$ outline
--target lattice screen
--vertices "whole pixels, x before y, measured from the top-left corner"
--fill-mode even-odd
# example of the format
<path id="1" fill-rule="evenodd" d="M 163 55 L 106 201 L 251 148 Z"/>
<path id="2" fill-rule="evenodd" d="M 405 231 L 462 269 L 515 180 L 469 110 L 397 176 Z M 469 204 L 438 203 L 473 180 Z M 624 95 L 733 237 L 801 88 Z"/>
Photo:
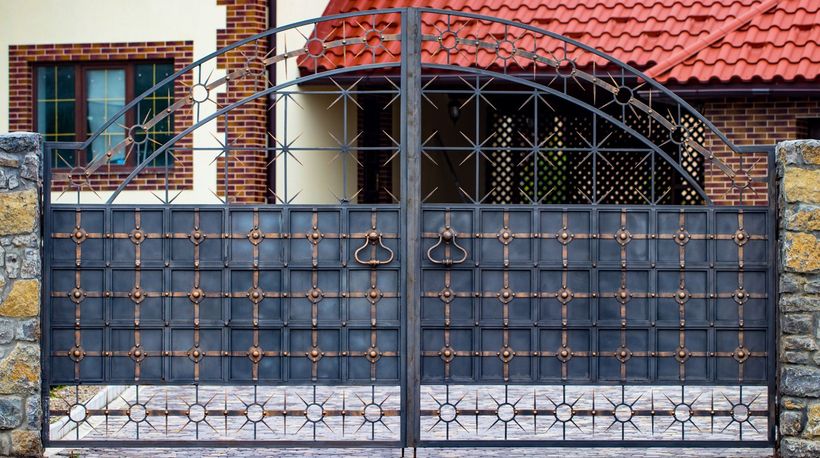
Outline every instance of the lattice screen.
<path id="1" fill-rule="evenodd" d="M 636 137 L 600 118 L 594 122 L 591 115 L 572 106 L 556 103 L 553 111 L 540 116 L 536 130 L 530 113 L 519 110 L 516 106 L 499 105 L 489 112 L 488 135 L 495 134 L 490 145 L 493 149 L 488 162 L 487 185 L 492 203 L 513 204 L 536 202 L 547 204 L 587 204 L 591 202 L 620 205 L 657 203 L 662 204 L 700 204 L 700 199 L 696 191 L 657 153 L 653 153 Z M 662 148 L 702 185 L 703 178 L 703 160 L 694 150 L 669 140 L 668 130 L 644 117 L 637 117 L 629 109 L 624 114 L 627 124 L 637 132 Z M 704 127 L 688 114 L 681 121 L 699 143 L 703 141 Z M 541 145 L 537 156 L 528 151 L 533 144 Z M 596 154 L 591 152 L 590 144 L 597 144 L 600 149 Z"/>

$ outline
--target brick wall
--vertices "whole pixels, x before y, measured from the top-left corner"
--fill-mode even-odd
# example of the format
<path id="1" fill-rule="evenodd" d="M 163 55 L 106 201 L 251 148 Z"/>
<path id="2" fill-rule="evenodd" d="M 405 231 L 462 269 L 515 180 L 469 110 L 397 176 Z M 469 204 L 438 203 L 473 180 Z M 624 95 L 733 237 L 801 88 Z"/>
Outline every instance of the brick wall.
<path id="1" fill-rule="evenodd" d="M 267 153 L 264 149 L 267 145 L 267 118 L 268 108 L 267 99 L 263 97 L 237 108 L 228 114 L 228 141 L 231 146 L 258 148 L 261 150 L 248 150 L 231 152 L 229 163 L 229 171 L 227 191 L 231 201 L 250 203 L 257 202 L 265 202 L 267 187 L 267 176 L 266 171 Z M 256 76 L 250 76 L 229 83 L 227 94 L 220 94 L 218 102 L 223 105 L 230 104 L 250 96 L 267 87 L 268 81 L 267 71 L 260 61 L 268 52 L 268 42 L 266 38 L 235 49 L 217 58 L 217 66 L 229 72 L 238 68 L 250 67 Z M 217 48 L 223 48 L 235 42 L 266 30 L 268 23 L 268 0 L 217 0 L 217 4 L 226 6 L 226 29 L 217 30 Z M 223 169 L 225 161 L 221 158 L 218 162 L 218 188 L 221 195 L 225 187 Z M 222 130 L 224 119 L 220 119 L 219 129 Z"/>
<path id="2" fill-rule="evenodd" d="M 706 102 L 701 110 L 703 115 L 737 145 L 769 144 L 806 137 L 804 118 L 820 118 L 820 98 L 809 98 L 759 96 L 761 97 L 721 98 Z M 706 145 L 716 156 L 729 164 L 736 170 L 747 169 L 753 164 L 748 175 L 754 178 L 762 178 L 766 176 L 767 161 L 765 154 L 744 154 L 742 158 L 733 153 L 714 137 L 710 137 Z M 732 182 L 718 169 L 707 164 L 704 178 L 705 190 L 717 205 L 736 205 L 740 203 L 738 190 L 732 188 Z M 744 195 L 744 204 L 755 205 L 767 205 L 766 185 L 754 184 L 755 193 L 747 191 Z M 741 175 L 736 181 L 741 185 L 747 178 Z"/>
<path id="3" fill-rule="evenodd" d="M 33 118 L 34 93 L 34 76 L 33 65 L 39 63 L 108 61 L 173 60 L 175 72 L 191 63 L 193 58 L 193 43 L 189 41 L 169 42 L 62 44 L 16 45 L 9 46 L 9 79 L 10 83 L 9 106 L 9 127 L 11 131 L 37 131 Z M 183 150 L 176 153 L 174 165 L 169 172 L 169 184 L 173 189 L 191 189 L 193 174 L 192 152 Z M 90 183 L 94 190 L 113 190 L 128 176 L 128 171 L 110 171 L 101 168 L 91 176 Z M 128 187 L 129 190 L 158 189 L 164 187 L 164 170 L 143 171 Z M 180 110 L 175 113 L 174 126 L 177 131 L 192 123 L 192 110 Z M 179 100 L 189 95 L 185 84 L 190 85 L 190 75 L 186 75 L 175 84 L 175 99 Z M 56 181 L 52 183 L 52 190 L 64 189 L 67 183 Z M 191 147 L 191 137 L 180 140 L 178 147 Z"/>

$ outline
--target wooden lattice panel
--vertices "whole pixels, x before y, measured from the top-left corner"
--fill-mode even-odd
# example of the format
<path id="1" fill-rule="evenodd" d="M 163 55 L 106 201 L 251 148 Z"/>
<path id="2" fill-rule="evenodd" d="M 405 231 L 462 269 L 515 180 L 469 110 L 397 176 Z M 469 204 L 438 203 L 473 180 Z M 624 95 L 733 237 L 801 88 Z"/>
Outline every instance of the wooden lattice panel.
<path id="1" fill-rule="evenodd" d="M 683 180 L 673 166 L 657 152 L 646 146 L 639 136 L 658 146 L 701 185 L 703 181 L 703 158 L 690 146 L 683 146 L 671 140 L 667 131 L 658 122 L 629 111 L 623 113 L 627 125 L 635 131 L 634 135 L 602 119 L 596 119 L 574 107 L 550 101 L 556 107 L 534 121 L 531 113 L 511 105 L 499 105 L 489 112 L 488 135 L 493 135 L 486 183 L 491 203 L 516 204 L 535 202 L 547 204 L 581 204 L 596 203 L 625 205 L 657 203 L 664 204 L 701 204 L 701 200 L 692 185 Z M 680 121 L 697 143 L 703 143 L 704 126 L 690 115 L 683 114 Z M 538 145 L 537 153 L 532 152 L 533 145 Z"/>

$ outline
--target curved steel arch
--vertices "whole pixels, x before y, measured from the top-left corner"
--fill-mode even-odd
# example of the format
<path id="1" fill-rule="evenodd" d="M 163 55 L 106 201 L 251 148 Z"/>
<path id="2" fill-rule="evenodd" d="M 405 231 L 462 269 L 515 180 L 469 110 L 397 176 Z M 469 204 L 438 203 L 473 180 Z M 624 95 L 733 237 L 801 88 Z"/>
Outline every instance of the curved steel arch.
<path id="1" fill-rule="evenodd" d="M 82 148 L 86 148 L 121 116 L 125 114 L 142 100 L 169 83 L 173 82 L 190 71 L 241 46 L 272 35 L 300 27 L 320 22 L 362 16 L 362 12 L 350 12 L 346 13 L 308 19 L 271 29 L 235 42 L 208 55 L 186 66 L 148 89 L 126 105 L 106 122 L 86 140 L 82 144 Z M 400 8 L 390 8 L 366 11 L 366 15 L 371 15 L 395 13 L 400 13 L 406 9 Z M 284 58 L 296 56 L 299 54 L 290 54 Z M 275 58 L 280 56 L 272 56 Z"/>
<path id="2" fill-rule="evenodd" d="M 690 185 L 695 189 L 708 205 L 712 203 L 711 199 L 696 180 L 677 162 L 658 146 L 643 135 L 624 123 L 605 112 L 583 101 L 568 94 L 538 83 L 514 76 L 484 70 L 480 71 L 474 68 L 432 64 L 423 64 L 423 66 L 442 70 L 458 70 L 465 73 L 471 73 L 490 76 L 530 87 L 564 99 L 579 107 L 591 112 L 612 123 L 639 140 L 659 155 Z"/>
<path id="3" fill-rule="evenodd" d="M 111 204 L 130 182 L 157 157 L 175 144 L 175 143 L 200 127 L 235 109 L 255 100 L 285 88 L 322 78 L 363 70 L 372 70 L 384 68 L 394 68 L 398 66 L 397 64 L 386 65 L 382 64 L 374 64 L 355 67 L 337 69 L 292 80 L 256 93 L 246 98 L 229 105 L 207 116 L 193 125 L 186 128 L 163 145 L 159 147 L 133 170 L 126 178 L 115 190 L 109 198 L 106 204 Z"/>
<path id="4" fill-rule="evenodd" d="M 201 79 L 203 65 L 242 46 L 260 39 L 305 26 L 314 25 L 313 38 L 305 37 L 305 46 L 271 56 L 246 58 L 245 66 L 238 69 L 225 69 L 227 75 L 207 85 L 210 91 L 224 85 L 229 88 L 229 81 L 252 74 L 251 63 L 256 62 L 269 66 L 292 58 L 309 57 L 314 58 L 314 74 L 296 79 L 290 83 L 267 88 L 215 112 L 208 121 L 254 100 L 288 86 L 344 73 L 398 67 L 400 62 L 360 64 L 320 71 L 317 56 L 310 53 L 309 46 L 313 40 L 322 44 L 321 58 L 330 49 L 346 47 L 366 43 L 366 36 L 328 39 L 315 36 L 321 24 L 370 16 L 375 22 L 376 16 L 391 15 L 407 16 L 408 11 L 415 10 L 413 17 L 423 24 L 422 15 L 445 15 L 449 23 L 451 17 L 475 21 L 490 22 L 504 26 L 506 32 L 511 27 L 553 39 L 589 53 L 613 65 L 666 96 L 709 130 L 733 152 L 740 153 L 740 149 L 707 119 L 690 105 L 664 86 L 628 64 L 587 45 L 554 32 L 530 25 L 473 13 L 427 8 L 389 8 L 345 13 L 310 19 L 271 29 L 231 44 L 202 58 L 164 79 L 124 106 L 85 141 L 79 149 L 85 149 L 118 119 L 136 107 L 138 103 L 164 86 L 176 82 L 197 68 Z M 132 147 L 138 126 L 145 131 L 183 107 L 194 103 L 191 94 L 178 101 L 162 113 L 158 113 L 149 121 L 128 126 L 124 140 L 90 162 L 83 170 L 86 179 L 101 166 L 108 163 L 116 150 Z M 573 97 L 567 97 L 565 90 L 562 98 L 585 109 L 595 111 L 639 139 L 661 155 L 674 169 L 708 204 L 711 200 L 700 185 L 683 168 L 656 145 L 624 124 L 595 107 Z M 161 153 L 202 124 L 201 119 L 162 145 L 139 164 L 117 188 L 109 203 L 143 170 Z M 734 185 L 738 173 L 701 145 L 686 138 L 682 143 L 692 148 L 725 173 Z M 630 92 L 629 106 L 642 112 L 671 131 L 679 126 L 666 119 L 636 97 L 631 87 L 625 86 Z M 424 61 L 425 66 L 433 68 L 458 68 L 469 73 L 482 73 L 510 78 L 506 67 L 497 72 L 475 66 L 465 67 Z M 573 78 L 578 77 L 612 93 L 619 88 L 594 75 L 575 68 L 573 63 Z M 519 56 L 530 61 L 533 66 L 541 65 L 558 69 L 560 63 L 539 54 L 518 49 Z M 478 39 L 458 39 L 455 46 L 472 45 L 475 49 L 492 50 L 492 43 Z M 437 41 L 442 37 L 422 33 L 419 39 L 423 42 Z M 540 88 L 556 96 L 562 93 L 541 83 Z M 520 77 L 514 77 L 516 81 L 534 87 L 532 82 Z M 400 41 L 406 38 L 403 30 L 393 39 Z M 746 189 L 753 180 L 747 175 Z M 73 169 L 66 177 L 74 174 Z"/>
<path id="5" fill-rule="evenodd" d="M 442 70 L 458 70 L 466 73 L 481 74 L 502 79 L 543 91 L 552 95 L 559 97 L 600 116 L 636 138 L 662 157 L 684 180 L 696 190 L 699 196 L 703 198 L 707 205 L 711 203 L 711 199 L 696 180 L 676 161 L 664 151 L 643 135 L 621 121 L 597 108 L 583 101 L 568 94 L 538 83 L 510 75 L 467 67 L 433 64 L 422 64 L 425 67 Z M 363 66 L 347 67 L 311 75 L 292 80 L 256 93 L 246 98 L 224 107 L 185 129 L 144 159 L 115 190 L 106 203 L 110 205 L 132 180 L 155 159 L 180 140 L 197 129 L 219 117 L 257 99 L 291 86 L 307 83 L 315 80 L 358 71 L 388 68 L 397 68 L 397 64 L 384 65 L 380 64 L 372 64 Z"/>

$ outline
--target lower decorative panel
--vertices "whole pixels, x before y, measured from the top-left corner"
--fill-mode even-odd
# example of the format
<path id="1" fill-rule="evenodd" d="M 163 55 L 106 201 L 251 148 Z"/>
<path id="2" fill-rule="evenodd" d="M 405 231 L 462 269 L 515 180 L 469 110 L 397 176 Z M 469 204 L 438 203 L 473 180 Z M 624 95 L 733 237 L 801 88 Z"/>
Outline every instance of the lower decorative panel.
<path id="1" fill-rule="evenodd" d="M 678 440 L 721 441 L 725 440 L 766 441 L 768 416 L 767 386 L 685 386 L 517 385 L 424 385 L 421 389 L 421 441 L 558 440 L 620 440 L 673 441 Z"/>
<path id="2" fill-rule="evenodd" d="M 400 386 L 148 386 L 74 386 L 54 387 L 51 391 L 49 441 L 203 441 L 399 441 L 401 431 Z"/>

